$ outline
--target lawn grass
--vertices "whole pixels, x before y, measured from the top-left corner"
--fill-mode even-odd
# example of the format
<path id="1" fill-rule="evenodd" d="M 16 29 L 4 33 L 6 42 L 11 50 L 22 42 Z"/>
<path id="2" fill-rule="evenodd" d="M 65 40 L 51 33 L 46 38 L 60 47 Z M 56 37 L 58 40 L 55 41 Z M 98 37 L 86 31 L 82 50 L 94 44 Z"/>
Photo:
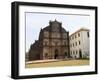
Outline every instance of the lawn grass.
<path id="1" fill-rule="evenodd" d="M 76 66 L 89 65 L 89 60 L 85 59 L 87 60 L 83 60 L 77 59 L 79 60 L 73 60 L 59 61 L 53 62 L 49 62 L 45 63 L 47 62 L 43 63 L 26 63 L 26 68 L 34 68 L 47 67 L 52 67 L 65 66 Z"/>

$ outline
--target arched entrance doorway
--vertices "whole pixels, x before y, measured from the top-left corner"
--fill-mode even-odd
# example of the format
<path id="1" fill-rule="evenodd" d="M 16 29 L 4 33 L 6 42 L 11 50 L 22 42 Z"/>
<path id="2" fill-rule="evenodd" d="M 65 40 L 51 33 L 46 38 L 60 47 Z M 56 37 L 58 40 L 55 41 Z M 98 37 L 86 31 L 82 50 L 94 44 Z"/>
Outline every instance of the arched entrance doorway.
<path id="1" fill-rule="evenodd" d="M 58 52 L 59 54 L 58 49 L 55 49 L 54 59 L 57 59 L 58 57 Z"/>

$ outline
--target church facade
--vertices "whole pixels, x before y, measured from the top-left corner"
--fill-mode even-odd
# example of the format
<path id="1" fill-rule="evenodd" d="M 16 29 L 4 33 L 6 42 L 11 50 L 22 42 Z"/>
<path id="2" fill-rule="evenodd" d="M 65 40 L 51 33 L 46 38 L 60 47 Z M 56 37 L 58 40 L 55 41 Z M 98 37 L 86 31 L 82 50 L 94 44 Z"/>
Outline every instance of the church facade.
<path id="1" fill-rule="evenodd" d="M 40 30 L 38 41 L 37 39 L 30 47 L 28 54 L 29 55 L 28 60 L 37 60 L 52 59 L 61 59 L 70 58 L 70 54 L 69 39 L 69 32 L 65 30 L 62 26 L 62 23 L 57 21 L 58 20 L 53 21 L 49 21 L 49 25 L 46 27 Z"/>

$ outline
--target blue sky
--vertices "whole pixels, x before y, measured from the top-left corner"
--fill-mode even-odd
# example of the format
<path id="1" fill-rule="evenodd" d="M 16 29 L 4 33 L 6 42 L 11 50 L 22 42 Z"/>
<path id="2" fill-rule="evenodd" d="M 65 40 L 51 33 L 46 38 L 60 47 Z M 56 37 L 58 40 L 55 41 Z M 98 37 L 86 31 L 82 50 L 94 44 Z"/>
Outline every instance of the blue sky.
<path id="1" fill-rule="evenodd" d="M 69 34 L 70 34 L 83 27 L 86 28 L 88 28 L 89 30 L 90 24 L 90 19 L 89 21 L 90 16 L 88 15 L 82 15 L 68 14 L 53 14 L 39 13 L 26 13 L 25 18 L 26 16 L 26 22 L 25 20 L 26 24 L 26 53 L 29 49 L 31 44 L 35 42 L 35 40 L 39 39 L 38 38 L 40 29 L 45 27 L 49 25 L 49 22 L 50 20 L 53 21 L 56 19 L 57 21 L 62 22 L 62 27 L 66 29 L 68 32 L 69 30 Z"/>

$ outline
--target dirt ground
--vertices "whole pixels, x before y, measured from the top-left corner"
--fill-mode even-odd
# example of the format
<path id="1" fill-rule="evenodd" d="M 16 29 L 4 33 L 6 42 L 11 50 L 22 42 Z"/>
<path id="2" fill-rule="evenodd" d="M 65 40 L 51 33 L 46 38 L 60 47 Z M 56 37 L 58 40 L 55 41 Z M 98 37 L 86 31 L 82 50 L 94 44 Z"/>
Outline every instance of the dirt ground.
<path id="1" fill-rule="evenodd" d="M 35 63 L 37 62 L 34 63 L 34 62 L 29 63 L 31 62 L 26 63 L 26 66 L 25 64 L 26 68 L 34 68 L 47 67 L 52 67 L 65 66 L 76 66 L 89 65 L 89 60 L 65 60 L 67 61 L 63 60 L 65 61 L 61 60 L 63 61 L 53 61 L 39 62 Z"/>

